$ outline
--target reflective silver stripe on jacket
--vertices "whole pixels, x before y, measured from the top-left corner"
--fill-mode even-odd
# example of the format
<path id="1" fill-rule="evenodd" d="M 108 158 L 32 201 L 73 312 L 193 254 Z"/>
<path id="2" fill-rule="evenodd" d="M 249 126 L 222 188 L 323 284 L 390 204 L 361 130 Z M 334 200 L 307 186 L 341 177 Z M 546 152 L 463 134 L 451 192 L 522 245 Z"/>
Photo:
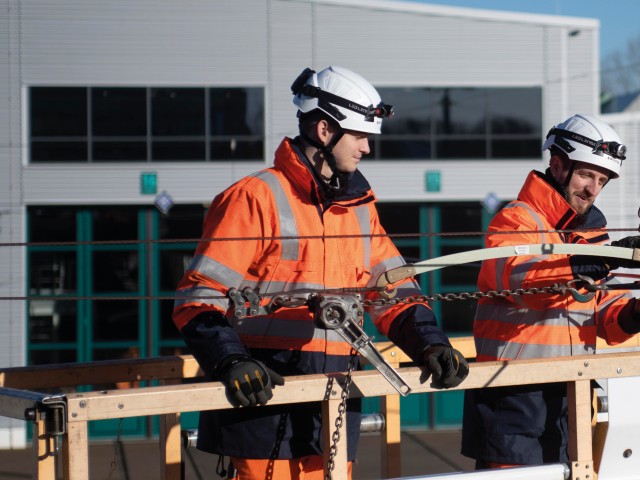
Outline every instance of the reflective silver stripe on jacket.
<path id="1" fill-rule="evenodd" d="M 371 236 L 370 238 L 371 230 L 369 207 L 366 205 L 355 207 L 355 213 L 358 220 L 362 236 L 364 251 L 364 255 L 363 264 L 366 269 L 370 268 L 371 250 Z"/>
<path id="2" fill-rule="evenodd" d="M 572 345 L 554 345 L 526 344 L 515 342 L 507 342 L 491 339 L 483 338 L 476 340 L 477 355 L 485 355 L 492 358 L 509 359 L 523 359 L 546 358 L 562 356 L 572 356 L 592 354 L 595 352 L 595 345 L 576 344 Z"/>
<path id="3" fill-rule="evenodd" d="M 498 304 L 478 304 L 475 322 L 494 321 L 524 327 L 538 325 L 544 327 L 587 327 L 595 325 L 595 316 L 593 308 L 580 310 L 555 309 L 537 310 L 526 308 L 516 308 Z M 578 343 L 571 345 L 543 344 L 523 344 L 519 342 L 476 337 L 475 342 L 478 355 L 485 355 L 492 358 L 514 359 L 533 358 L 588 354 L 595 351 L 595 343 L 588 344 Z"/>
<path id="4" fill-rule="evenodd" d="M 293 237 L 281 240 L 282 248 L 282 253 L 281 258 L 284 260 L 298 260 L 299 252 L 299 248 L 298 231 L 293 212 L 286 194 L 276 176 L 271 171 L 262 171 L 251 175 L 262 180 L 270 187 L 277 208 L 280 228 L 280 235 L 283 237 Z"/>
<path id="5" fill-rule="evenodd" d="M 562 308 L 540 310 L 536 310 L 529 308 L 516 308 L 505 305 L 497 304 L 487 304 L 483 303 L 477 306 L 475 321 L 479 322 L 486 321 L 497 321 L 514 325 L 541 326 L 573 326 L 577 327 L 595 325 L 595 317 L 593 308 L 578 310 L 569 310 Z"/>
<path id="6" fill-rule="evenodd" d="M 228 298 L 211 298 L 214 297 L 222 297 L 224 296 L 220 291 L 205 287 L 194 287 L 176 291 L 176 298 L 174 302 L 174 309 L 185 304 L 196 302 L 202 304 L 216 306 L 223 310 L 228 308 Z"/>
<path id="7" fill-rule="evenodd" d="M 267 317 L 253 317 L 241 319 L 231 319 L 230 321 L 235 331 L 240 334 L 258 336 L 265 336 L 316 339 L 342 343 L 345 341 L 333 330 L 329 330 L 320 328 L 316 328 L 313 321 L 302 320 L 298 321 Z"/>
<path id="8" fill-rule="evenodd" d="M 239 287 L 243 279 L 242 275 L 223 264 L 211 258 L 204 255 L 196 255 L 192 260 L 188 268 L 188 269 L 199 273 L 219 283 L 228 287 Z"/>

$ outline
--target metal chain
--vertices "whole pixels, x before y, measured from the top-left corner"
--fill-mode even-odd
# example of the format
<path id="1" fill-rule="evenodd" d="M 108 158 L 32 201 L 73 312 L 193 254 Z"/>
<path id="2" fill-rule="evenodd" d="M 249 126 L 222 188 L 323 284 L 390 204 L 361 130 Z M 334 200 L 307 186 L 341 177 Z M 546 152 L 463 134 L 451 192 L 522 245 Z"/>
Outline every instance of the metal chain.
<path id="1" fill-rule="evenodd" d="M 335 457 L 337 454 L 337 447 L 341 437 L 340 431 L 343 425 L 346 411 L 346 406 L 349 395 L 349 389 L 352 382 L 352 373 L 356 365 L 358 357 L 357 352 L 353 349 L 351 349 L 351 356 L 348 367 L 347 373 L 344 384 L 342 388 L 340 405 L 338 407 L 338 415 L 335 421 L 335 429 L 332 435 L 332 443 L 330 447 L 329 456 L 327 463 L 327 471 L 325 476 L 325 480 L 332 480 L 332 473 L 335 467 Z"/>
<path id="2" fill-rule="evenodd" d="M 509 296 L 515 296 L 541 294 L 558 294 L 562 295 L 567 294 L 569 290 L 576 290 L 576 284 L 582 280 L 571 280 L 564 284 L 555 284 L 551 286 L 496 290 L 469 292 L 452 293 L 428 295 L 420 295 L 404 297 L 380 298 L 373 300 L 366 299 L 362 300 L 363 306 L 379 306 L 403 304 L 431 302 L 438 301 L 475 300 L 482 298 L 505 298 Z M 302 297 L 295 295 L 278 294 L 274 296 L 274 304 L 280 307 L 292 308 L 301 306 L 306 304 L 307 296 Z M 380 290 L 378 289 L 350 289 L 350 291 L 368 292 Z"/>

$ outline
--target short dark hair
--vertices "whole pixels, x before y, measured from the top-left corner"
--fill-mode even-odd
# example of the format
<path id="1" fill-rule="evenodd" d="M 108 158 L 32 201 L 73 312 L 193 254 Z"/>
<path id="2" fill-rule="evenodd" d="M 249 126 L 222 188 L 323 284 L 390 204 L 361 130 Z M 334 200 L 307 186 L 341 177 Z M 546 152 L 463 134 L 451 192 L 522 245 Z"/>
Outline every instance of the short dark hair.
<path id="1" fill-rule="evenodd" d="M 315 125 L 321 120 L 325 120 L 336 127 L 339 127 L 339 125 L 335 119 L 322 110 L 315 108 L 317 109 L 312 110 L 309 112 L 303 113 L 299 112 L 298 117 L 299 131 L 307 134 L 307 135 L 311 133 L 311 128 Z"/>

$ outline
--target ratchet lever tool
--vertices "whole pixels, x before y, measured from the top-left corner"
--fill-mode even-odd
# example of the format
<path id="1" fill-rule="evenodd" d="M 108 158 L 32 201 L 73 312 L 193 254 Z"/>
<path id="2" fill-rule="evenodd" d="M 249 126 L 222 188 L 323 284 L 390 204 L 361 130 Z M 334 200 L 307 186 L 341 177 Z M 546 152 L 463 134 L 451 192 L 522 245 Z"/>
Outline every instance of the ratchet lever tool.
<path id="1" fill-rule="evenodd" d="M 412 390 L 402 378 L 388 363 L 372 343 L 373 337 L 369 337 L 364 331 L 361 326 L 364 316 L 364 312 L 361 297 L 358 293 L 354 295 L 344 295 L 326 296 L 316 295 L 309 298 L 309 306 L 315 314 L 315 320 L 319 327 L 335 331 L 359 353 L 371 363 L 401 395 L 405 396 Z"/>

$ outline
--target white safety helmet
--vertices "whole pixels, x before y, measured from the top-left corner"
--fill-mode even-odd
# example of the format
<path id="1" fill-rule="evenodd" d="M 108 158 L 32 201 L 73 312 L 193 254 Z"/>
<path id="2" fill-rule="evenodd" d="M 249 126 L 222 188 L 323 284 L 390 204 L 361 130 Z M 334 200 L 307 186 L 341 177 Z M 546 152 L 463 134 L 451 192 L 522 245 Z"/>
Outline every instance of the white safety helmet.
<path id="1" fill-rule="evenodd" d="M 375 134 L 381 134 L 382 118 L 393 116 L 393 107 L 383 103 L 376 89 L 364 78 L 348 69 L 336 66 L 331 66 L 317 73 L 309 68 L 305 69 L 291 86 L 294 95 L 293 102 L 299 109 L 298 115 L 310 112 L 316 109 L 320 109 L 336 120 L 342 129 Z"/>
<path id="2" fill-rule="evenodd" d="M 580 114 L 571 117 L 550 130 L 542 149 L 543 151 L 555 146 L 567 155 L 569 159 L 599 166 L 611 172 L 610 178 L 618 178 L 627 149 L 618 135 L 611 126 L 596 118 L 588 115 Z"/>

